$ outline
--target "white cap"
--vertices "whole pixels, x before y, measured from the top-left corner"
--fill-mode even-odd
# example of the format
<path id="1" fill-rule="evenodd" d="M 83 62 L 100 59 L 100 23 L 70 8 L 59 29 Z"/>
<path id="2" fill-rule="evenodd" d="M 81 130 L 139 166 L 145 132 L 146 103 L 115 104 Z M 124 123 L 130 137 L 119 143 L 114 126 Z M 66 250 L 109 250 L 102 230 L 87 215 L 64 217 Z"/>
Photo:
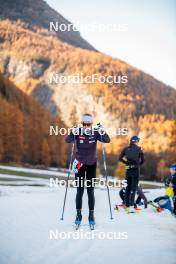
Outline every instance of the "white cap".
<path id="1" fill-rule="evenodd" d="M 91 123 L 92 124 L 93 123 L 93 119 L 92 115 L 88 114 L 84 114 L 82 117 L 81 122 L 84 123 Z"/>

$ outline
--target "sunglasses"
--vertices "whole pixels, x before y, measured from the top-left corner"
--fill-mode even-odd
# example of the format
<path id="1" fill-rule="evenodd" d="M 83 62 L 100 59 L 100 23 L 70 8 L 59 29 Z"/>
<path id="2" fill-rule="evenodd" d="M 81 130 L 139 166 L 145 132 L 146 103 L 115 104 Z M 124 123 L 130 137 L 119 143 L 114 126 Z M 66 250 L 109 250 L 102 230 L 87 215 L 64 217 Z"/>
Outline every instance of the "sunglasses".
<path id="1" fill-rule="evenodd" d="M 87 126 L 90 127 L 91 125 L 91 123 L 83 123 L 83 126 Z"/>

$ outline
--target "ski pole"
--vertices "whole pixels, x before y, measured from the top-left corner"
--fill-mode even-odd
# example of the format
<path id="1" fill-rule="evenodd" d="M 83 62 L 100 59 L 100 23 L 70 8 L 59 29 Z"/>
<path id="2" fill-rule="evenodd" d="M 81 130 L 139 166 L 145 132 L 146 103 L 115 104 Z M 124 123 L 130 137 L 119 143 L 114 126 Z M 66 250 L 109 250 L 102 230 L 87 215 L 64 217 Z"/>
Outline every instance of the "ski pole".
<path id="1" fill-rule="evenodd" d="M 70 177 L 71 171 L 72 162 L 74 149 L 75 144 L 75 140 L 72 145 L 72 148 L 70 156 L 69 166 L 67 179 L 65 192 L 64 199 L 63 207 L 62 212 L 61 219 L 59 220 L 64 220 L 64 214 L 66 201 L 68 186 L 68 182 Z"/>
<path id="2" fill-rule="evenodd" d="M 108 196 L 109 205 L 110 213 L 110 217 L 111 221 L 113 219 L 112 214 L 111 202 L 110 197 L 110 193 L 108 183 L 107 173 L 106 158 L 105 149 L 104 144 L 102 138 L 102 134 L 101 136 L 102 150 L 102 154 L 104 166 L 105 175 L 106 179 L 106 183 Z"/>

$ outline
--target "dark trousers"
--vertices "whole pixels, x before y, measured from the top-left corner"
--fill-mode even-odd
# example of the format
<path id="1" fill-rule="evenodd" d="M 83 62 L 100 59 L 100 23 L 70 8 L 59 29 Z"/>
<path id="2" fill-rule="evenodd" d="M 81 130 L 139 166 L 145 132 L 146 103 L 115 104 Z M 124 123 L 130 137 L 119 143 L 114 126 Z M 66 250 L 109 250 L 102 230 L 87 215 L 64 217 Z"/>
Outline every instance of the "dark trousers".
<path id="1" fill-rule="evenodd" d="M 137 198 L 135 203 L 138 204 L 141 202 L 142 199 L 144 201 L 144 205 L 146 209 L 147 207 L 148 201 L 145 195 L 141 186 L 138 186 L 137 189 L 138 198 Z"/>
<path id="2" fill-rule="evenodd" d="M 94 210 L 95 202 L 94 189 L 93 182 L 93 178 L 96 178 L 96 163 L 92 165 L 87 165 L 83 164 L 83 165 L 78 172 L 75 177 L 76 177 L 76 180 L 78 180 L 78 184 L 76 198 L 76 209 L 82 209 L 82 199 L 84 191 L 84 186 L 85 178 L 87 181 L 87 188 L 88 202 L 89 210 Z"/>
<path id="3" fill-rule="evenodd" d="M 134 202 L 135 196 L 137 190 L 139 179 L 139 170 L 137 169 L 130 169 L 132 170 L 127 170 L 126 175 L 127 185 L 125 195 L 125 202 L 126 206 L 134 206 Z"/>

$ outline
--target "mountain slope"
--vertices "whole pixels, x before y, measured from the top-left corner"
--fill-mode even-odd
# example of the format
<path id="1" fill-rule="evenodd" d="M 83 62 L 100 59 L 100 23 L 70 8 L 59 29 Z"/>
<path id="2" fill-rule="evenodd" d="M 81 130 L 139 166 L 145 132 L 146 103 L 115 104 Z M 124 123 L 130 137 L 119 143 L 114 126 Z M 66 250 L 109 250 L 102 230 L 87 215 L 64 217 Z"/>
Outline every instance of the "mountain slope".
<path id="1" fill-rule="evenodd" d="M 70 22 L 57 12 L 48 5 L 45 1 L 41 0 L 34 1 L 32 0 L 15 0 L 13 1 L 9 0 L 3 1 L 5 0 L 0 0 L 0 19 L 9 19 L 15 21 L 20 20 L 28 24 L 24 25 L 31 30 L 36 31 L 38 27 L 43 28 L 49 31 L 49 26 L 50 22 L 58 22 L 59 25 L 63 24 L 67 25 L 72 23 Z M 96 50 L 88 42 L 83 39 L 78 31 L 71 30 L 63 31 L 59 30 L 55 35 L 61 40 L 74 46 L 84 48 L 82 49 Z M 48 34 L 45 31 L 44 34 Z"/>
<path id="2" fill-rule="evenodd" d="M 161 179 L 165 172 L 165 168 L 173 159 L 173 154 L 170 147 L 173 135 L 174 120 L 176 117 L 176 107 L 175 103 L 176 91 L 172 88 L 158 81 L 154 78 L 120 60 L 111 57 L 100 53 L 75 47 L 65 43 L 54 35 L 41 28 L 35 26 L 35 30 L 22 21 L 2 20 L 0 23 L 0 71 L 7 77 L 25 93 L 34 97 L 48 110 L 55 116 L 58 114 L 67 126 L 71 126 L 80 122 L 80 118 L 83 113 L 88 112 L 92 113 L 95 118 L 94 122 L 100 122 L 106 127 L 112 128 L 116 130 L 116 137 L 112 139 L 111 144 L 106 145 L 108 168 L 110 175 L 119 175 L 124 176 L 124 169 L 120 169 L 116 170 L 117 164 L 117 155 L 124 145 L 128 143 L 129 137 L 133 134 L 139 134 L 146 154 L 146 161 L 141 171 L 145 178 L 153 179 L 157 177 Z M 55 75 L 66 78 L 73 75 L 80 74 L 84 77 L 94 74 L 107 77 L 110 75 L 117 77 L 125 75 L 129 78 L 127 84 L 113 84 L 96 82 L 90 83 L 58 82 L 50 82 L 50 78 Z M 128 132 L 128 137 L 119 136 L 119 128 L 127 126 Z M 37 155 L 37 162 L 41 163 L 40 156 L 40 152 Z M 43 148 L 48 149 L 46 141 Z M 36 116 L 37 112 L 34 111 L 32 115 Z"/>
<path id="3" fill-rule="evenodd" d="M 41 35 L 23 28 L 21 23 L 12 23 L 8 21 L 2 21 L 0 27 L 1 48 L 0 59 L 1 70 L 4 75 L 10 76 L 17 85 L 26 92 L 34 96 L 54 114 L 60 111 L 61 116 L 66 123 L 70 126 L 71 116 L 73 112 L 77 120 L 83 112 L 87 110 L 95 114 L 97 120 L 105 120 L 105 124 L 109 127 L 112 123 L 116 126 L 132 123 L 141 116 L 148 114 L 161 114 L 169 119 L 173 119 L 176 115 L 176 107 L 175 103 L 176 91 L 172 88 L 158 81 L 152 77 L 121 61 L 99 53 L 81 49 L 65 44 L 51 36 L 41 36 Z M 56 73 L 64 77 L 80 73 L 84 76 L 95 74 L 107 76 L 111 75 L 115 76 L 128 75 L 128 84 L 112 84 L 95 82 L 91 84 L 82 83 L 76 84 L 72 82 L 58 83 L 50 83 L 50 77 Z"/>

